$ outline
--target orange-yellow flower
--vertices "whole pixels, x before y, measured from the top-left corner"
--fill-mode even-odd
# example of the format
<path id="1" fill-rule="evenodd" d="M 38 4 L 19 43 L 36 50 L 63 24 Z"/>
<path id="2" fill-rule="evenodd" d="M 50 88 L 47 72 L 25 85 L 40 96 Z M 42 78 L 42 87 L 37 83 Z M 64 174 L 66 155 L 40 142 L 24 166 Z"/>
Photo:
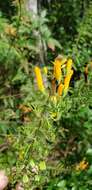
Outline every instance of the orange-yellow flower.
<path id="1" fill-rule="evenodd" d="M 10 25 L 8 25 L 5 29 L 5 33 L 8 35 L 15 37 L 16 35 L 16 28 L 15 28 Z"/>
<path id="2" fill-rule="evenodd" d="M 87 169 L 88 165 L 88 162 L 84 161 L 86 160 L 83 160 L 78 164 L 77 164 L 75 169 L 78 171 L 81 170 L 83 170 Z"/>
<path id="3" fill-rule="evenodd" d="M 72 59 L 70 59 L 67 61 L 66 70 L 66 71 L 67 76 L 70 72 L 71 71 L 73 62 Z"/>
<path id="4" fill-rule="evenodd" d="M 54 64 L 54 75 L 55 79 L 59 81 L 60 82 L 62 78 L 62 75 L 61 66 L 65 64 L 64 63 L 68 60 L 65 58 L 64 58 L 60 55 L 55 59 Z"/>
<path id="5" fill-rule="evenodd" d="M 68 91 L 70 81 L 73 74 L 73 70 L 70 70 L 69 74 L 67 75 L 66 76 L 64 82 L 64 95 L 66 95 Z"/>
<path id="6" fill-rule="evenodd" d="M 65 86 L 61 83 L 60 83 L 57 90 L 58 95 L 61 96 L 63 92 L 63 87 Z"/>
<path id="7" fill-rule="evenodd" d="M 61 81 L 62 76 L 61 65 L 62 64 L 61 60 L 56 59 L 54 63 L 54 78 L 55 76 L 56 80 Z"/>
<path id="8" fill-rule="evenodd" d="M 44 87 L 43 81 L 41 73 L 41 70 L 37 65 L 34 70 L 36 76 L 37 86 L 38 84 L 38 89 L 43 92 L 44 92 L 45 88 Z"/>

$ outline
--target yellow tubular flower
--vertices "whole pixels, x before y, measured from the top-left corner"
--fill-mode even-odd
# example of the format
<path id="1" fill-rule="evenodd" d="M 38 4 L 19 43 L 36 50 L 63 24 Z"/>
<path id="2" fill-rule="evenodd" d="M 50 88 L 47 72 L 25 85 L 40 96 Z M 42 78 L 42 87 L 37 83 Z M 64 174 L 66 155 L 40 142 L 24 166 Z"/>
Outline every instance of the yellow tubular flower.
<path id="1" fill-rule="evenodd" d="M 67 76 L 70 72 L 71 71 L 73 62 L 72 59 L 69 59 L 67 62 L 66 72 Z"/>
<path id="2" fill-rule="evenodd" d="M 61 83 L 60 83 L 58 87 L 57 92 L 59 96 L 62 96 L 63 90 L 64 85 Z"/>
<path id="3" fill-rule="evenodd" d="M 59 81 L 60 83 L 62 76 L 61 66 L 64 65 L 67 60 L 68 59 L 64 58 L 60 55 L 55 59 L 54 64 L 54 75 L 55 79 Z"/>
<path id="4" fill-rule="evenodd" d="M 56 59 L 54 63 L 54 78 L 55 76 L 56 80 L 61 81 L 62 76 L 61 65 L 61 61 L 57 59 Z"/>
<path id="5" fill-rule="evenodd" d="M 43 81 L 41 73 L 41 70 L 37 65 L 34 69 L 34 70 L 36 77 L 38 88 L 40 91 L 44 92 L 45 88 L 44 89 Z"/>
<path id="6" fill-rule="evenodd" d="M 67 75 L 66 76 L 64 82 L 64 95 L 66 95 L 68 91 L 70 81 L 73 74 L 73 70 L 70 70 L 69 74 Z"/>

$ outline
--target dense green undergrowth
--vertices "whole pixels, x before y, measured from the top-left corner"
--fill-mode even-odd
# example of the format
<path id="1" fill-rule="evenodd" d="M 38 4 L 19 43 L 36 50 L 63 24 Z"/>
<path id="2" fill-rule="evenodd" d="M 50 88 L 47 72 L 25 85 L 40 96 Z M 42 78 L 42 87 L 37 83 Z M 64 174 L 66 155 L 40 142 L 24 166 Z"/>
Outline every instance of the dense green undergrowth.
<path id="1" fill-rule="evenodd" d="M 91 124 L 92 120 L 92 99 L 91 80 L 88 86 L 82 81 L 80 81 L 75 88 L 75 89 L 71 96 L 67 96 L 64 100 L 61 96 L 59 102 L 52 102 L 47 95 L 43 95 L 40 93 L 35 92 L 35 94 L 31 92 L 29 87 L 26 96 L 21 99 L 22 103 L 30 108 L 29 112 L 24 113 L 25 117 L 25 122 L 20 122 L 19 116 L 24 115 L 22 110 L 6 107 L 3 117 L 6 119 L 8 117 L 7 121 L 0 121 L 0 129 L 1 133 L 0 138 L 1 145 L 0 150 L 1 151 L 0 158 L 0 168 L 5 169 L 9 177 L 10 181 L 10 186 L 11 188 L 15 187 L 16 183 L 22 182 L 24 189 L 61 189 L 91 189 L 92 185 L 91 183 L 92 167 L 92 151 L 91 146 L 92 140 L 91 136 L 92 136 Z"/>
<path id="2" fill-rule="evenodd" d="M 87 9 L 82 23 L 76 22 L 78 28 L 73 30 L 74 36 L 74 41 L 70 40 L 69 34 L 63 33 L 63 42 L 58 38 L 59 42 L 54 38 L 57 32 L 60 36 L 60 28 L 56 29 L 59 30 L 54 32 L 51 26 L 52 34 L 50 30 L 50 23 L 57 20 L 57 16 L 53 15 L 59 11 L 54 13 L 51 18 L 48 14 L 48 19 L 47 19 L 45 10 L 40 15 L 33 19 L 32 15 L 27 13 L 21 12 L 21 16 L 14 16 L 10 21 L 1 14 L 0 17 L 0 169 L 4 169 L 9 179 L 9 184 L 7 189 L 17 189 L 18 185 L 23 187 L 24 190 L 92 190 L 92 133 L 92 89 L 92 55 L 91 48 L 92 36 L 91 32 L 92 4 Z M 58 96 L 57 89 L 60 81 L 55 81 L 54 87 L 56 92 L 53 92 L 53 83 L 50 83 L 54 80 L 53 71 L 53 58 L 60 53 L 62 58 L 63 54 L 65 54 L 65 58 L 73 58 L 73 63 L 72 70 L 74 70 L 74 74 L 68 87 L 68 91 L 66 95 Z M 37 83 L 34 70 L 35 65 L 39 66 L 43 72 L 44 62 L 47 66 L 47 73 L 43 73 L 43 82 L 47 89 L 43 92 L 37 89 Z M 66 76 L 66 69 L 62 69 L 63 83 Z M 87 67 L 83 68 L 86 63 Z M 44 51 L 48 55 L 44 55 Z"/>

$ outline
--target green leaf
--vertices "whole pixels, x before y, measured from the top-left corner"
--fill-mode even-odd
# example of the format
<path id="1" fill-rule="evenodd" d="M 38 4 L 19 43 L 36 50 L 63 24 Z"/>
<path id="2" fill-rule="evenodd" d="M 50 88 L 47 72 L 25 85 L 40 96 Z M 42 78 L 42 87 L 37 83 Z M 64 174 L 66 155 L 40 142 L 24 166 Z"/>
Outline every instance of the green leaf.
<path id="1" fill-rule="evenodd" d="M 28 183 L 29 181 L 29 179 L 27 175 L 25 174 L 23 177 L 23 183 Z"/>
<path id="2" fill-rule="evenodd" d="M 91 165 L 88 170 L 87 173 L 90 175 L 92 175 L 92 165 Z"/>
<path id="3" fill-rule="evenodd" d="M 86 153 L 88 155 L 92 156 L 92 148 L 89 148 Z"/>
<path id="4" fill-rule="evenodd" d="M 67 181 L 64 180 L 60 181 L 57 185 L 58 187 L 65 188 L 66 186 L 66 182 Z"/>
<path id="5" fill-rule="evenodd" d="M 41 171 L 46 170 L 46 163 L 43 161 L 42 160 L 39 164 L 39 167 Z"/>
<path id="6" fill-rule="evenodd" d="M 31 167 L 35 167 L 35 164 L 33 159 L 31 159 L 30 162 Z"/>
<path id="7" fill-rule="evenodd" d="M 39 175 L 35 175 L 35 181 L 39 182 L 40 180 L 40 176 Z"/>

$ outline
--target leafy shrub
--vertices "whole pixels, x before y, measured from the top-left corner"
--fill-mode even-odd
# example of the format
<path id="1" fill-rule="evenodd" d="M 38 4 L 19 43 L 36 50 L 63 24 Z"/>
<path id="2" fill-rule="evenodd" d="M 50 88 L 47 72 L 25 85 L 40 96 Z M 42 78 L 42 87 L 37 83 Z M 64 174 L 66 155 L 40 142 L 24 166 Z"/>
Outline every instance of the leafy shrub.
<path id="1" fill-rule="evenodd" d="M 92 190 L 92 184 L 91 180 L 92 174 L 92 132 L 91 128 L 92 116 L 92 82 L 91 63 L 87 64 L 86 73 L 87 79 L 85 84 L 84 74 L 82 71 L 80 79 L 75 82 L 74 88 L 71 87 L 71 82 L 70 80 L 72 76 L 70 72 L 74 70 L 76 64 L 77 68 L 77 61 L 72 66 L 72 59 L 69 57 L 71 53 L 65 58 L 62 64 L 62 56 L 57 57 L 54 62 L 54 70 L 52 65 L 52 63 L 44 68 L 41 63 L 40 52 L 38 46 L 41 39 L 45 45 L 51 47 L 53 50 L 54 44 L 60 48 L 61 48 L 60 44 L 52 38 L 51 32 L 47 26 L 48 21 L 45 16 L 45 12 L 42 12 L 41 17 L 37 17 L 32 22 L 32 15 L 28 14 L 22 15 L 20 21 L 18 16 L 14 17 L 12 22 L 0 16 L 0 62 L 1 66 L 0 71 L 0 144 L 0 168 L 6 170 L 7 174 L 9 177 L 9 189 L 15 189 L 21 185 L 26 190 L 34 190 L 38 189 L 49 190 L 70 190 L 68 189 L 77 190 Z M 88 34 L 87 25 L 90 32 L 91 22 L 88 26 L 89 18 L 85 24 L 85 33 L 81 33 L 81 38 L 83 38 L 86 44 L 89 36 Z M 76 56 L 74 60 L 78 59 L 82 64 L 85 57 L 83 50 L 83 56 L 79 50 L 79 56 L 75 54 Z M 91 4 L 87 12 L 88 16 L 91 9 Z M 88 54 L 88 62 L 91 54 Z M 41 37 L 38 35 L 40 30 Z M 89 44 L 89 49 L 92 47 Z M 65 92 L 65 86 L 67 87 Z"/>

